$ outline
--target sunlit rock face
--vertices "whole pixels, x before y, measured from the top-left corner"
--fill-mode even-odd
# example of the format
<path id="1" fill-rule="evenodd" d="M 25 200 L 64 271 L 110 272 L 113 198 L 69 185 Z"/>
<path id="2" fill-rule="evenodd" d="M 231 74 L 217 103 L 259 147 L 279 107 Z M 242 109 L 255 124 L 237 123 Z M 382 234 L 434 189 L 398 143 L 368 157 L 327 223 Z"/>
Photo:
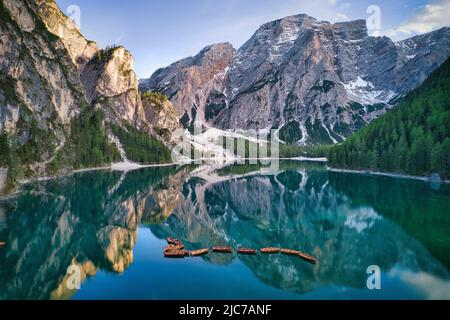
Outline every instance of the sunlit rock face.
<path id="1" fill-rule="evenodd" d="M 161 92 L 167 95 L 170 99 L 186 126 L 190 126 L 197 118 L 204 121 L 210 117 L 205 107 L 210 96 L 215 92 L 222 89 L 226 74 L 226 71 L 232 62 L 235 56 L 235 50 L 230 43 L 218 43 L 204 48 L 200 53 L 195 56 L 184 59 L 164 69 L 158 70 L 150 79 L 140 81 L 140 87 L 141 91 L 152 91 Z"/>
<path id="2" fill-rule="evenodd" d="M 98 103 L 100 108 L 104 110 L 111 120 L 122 120 L 127 122 L 139 124 L 145 120 L 144 112 L 140 96 L 138 90 L 138 84 L 136 76 L 133 70 L 133 59 L 130 53 L 123 47 L 101 50 L 95 57 L 88 62 L 82 74 L 81 78 L 86 90 L 87 99 L 91 102 Z"/>
<path id="3" fill-rule="evenodd" d="M 180 124 L 180 116 L 173 105 L 170 100 L 166 99 L 161 100 L 153 99 L 147 96 L 143 95 L 141 97 L 146 121 L 152 125 L 153 131 L 165 141 L 168 143 L 171 143 L 173 138 L 173 131 L 183 128 Z"/>
<path id="4" fill-rule="evenodd" d="M 95 42 L 87 40 L 83 37 L 76 23 L 63 14 L 54 1 L 38 0 L 37 2 L 37 13 L 45 24 L 48 30 L 61 39 L 69 54 L 72 59 L 72 62 L 78 66 L 81 72 L 82 71 L 86 63 L 93 58 L 98 51 L 99 50 Z"/>
<path id="5" fill-rule="evenodd" d="M 78 112 L 80 107 L 85 102 L 77 67 L 73 62 L 62 39 L 47 30 L 44 23 L 37 13 L 38 7 L 35 1 L 2 1 L 0 8 L 2 15 L 0 27 L 0 128 L 11 134 L 15 135 L 19 146 L 25 144 L 31 137 L 32 126 L 47 132 L 46 142 L 50 151 L 41 155 L 44 160 L 52 156 L 51 151 L 65 141 L 64 128 Z"/>
<path id="6" fill-rule="evenodd" d="M 141 88 L 166 93 L 179 111 L 186 112 L 186 120 L 193 119 L 189 109 L 193 104 L 201 119 L 210 125 L 224 129 L 259 129 L 284 128 L 297 133 L 288 143 L 311 144 L 341 142 L 355 131 L 386 112 L 395 104 L 395 99 L 417 87 L 450 56 L 450 28 L 444 28 L 431 33 L 395 43 L 387 37 L 370 37 L 364 20 L 336 23 L 320 21 L 306 15 L 301 14 L 266 23 L 231 57 L 229 48 L 221 48 L 223 54 L 233 59 L 225 64 L 217 62 L 216 84 L 206 92 L 185 79 L 198 79 L 188 72 L 194 58 L 184 59 L 164 69 L 158 70 L 150 79 L 141 81 Z"/>
<path id="7" fill-rule="evenodd" d="M 131 126 L 151 135 L 157 136 L 156 126 L 166 126 L 169 131 L 175 124 L 169 107 L 164 109 L 158 114 L 158 119 L 149 118 L 156 124 L 147 121 L 138 87 L 138 81 L 133 70 L 133 56 L 123 47 L 108 48 L 100 50 L 94 42 L 85 39 L 74 22 L 66 17 L 60 10 L 55 1 L 39 0 L 5 0 L 0 5 L 0 90 L 0 131 L 4 131 L 8 134 L 10 142 L 19 147 L 29 144 L 40 150 L 34 154 L 35 162 L 26 164 L 38 175 L 46 174 L 45 170 L 57 152 L 65 146 L 70 135 L 72 122 L 84 109 L 93 108 L 103 111 L 106 116 L 103 125 L 107 134 L 111 135 L 110 125 Z"/>

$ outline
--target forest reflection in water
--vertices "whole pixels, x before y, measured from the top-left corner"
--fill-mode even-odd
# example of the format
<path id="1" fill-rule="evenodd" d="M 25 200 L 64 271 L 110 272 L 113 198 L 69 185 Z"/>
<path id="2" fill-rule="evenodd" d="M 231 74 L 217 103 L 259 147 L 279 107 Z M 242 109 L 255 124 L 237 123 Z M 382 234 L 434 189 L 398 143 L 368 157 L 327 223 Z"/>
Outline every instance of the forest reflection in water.
<path id="1" fill-rule="evenodd" d="M 245 279 L 248 299 L 263 285 L 280 291 L 273 291 L 274 298 L 299 297 L 316 292 L 319 299 L 323 288 L 336 287 L 365 289 L 368 265 L 378 265 L 390 278 L 400 278 L 414 289 L 413 297 L 425 298 L 438 294 L 438 298 L 448 298 L 449 262 L 450 193 L 447 185 L 435 190 L 425 183 L 329 172 L 321 165 L 284 162 L 276 175 L 263 175 L 256 166 L 202 167 L 176 167 L 152 168 L 128 172 L 101 171 L 81 173 L 51 181 L 30 183 L 17 198 L 0 202 L 0 240 L 7 242 L 7 247 L 0 250 L 0 299 L 69 299 L 78 293 L 67 288 L 68 267 L 74 265 L 80 267 L 82 280 L 93 279 L 81 289 L 87 291 L 94 286 L 98 274 L 104 274 L 110 284 L 118 281 L 114 274 L 133 273 L 132 265 L 146 262 L 135 258 L 139 232 L 148 229 L 159 246 L 168 235 L 180 238 L 190 250 L 222 244 L 237 247 L 254 247 L 277 246 L 300 249 L 316 256 L 320 262 L 314 267 L 298 259 L 284 256 L 256 257 L 211 254 L 199 260 L 209 265 L 228 268 L 230 273 L 237 272 L 233 266 L 237 260 L 254 275 Z M 172 289 L 175 298 L 197 298 L 194 290 L 176 296 L 179 284 L 169 280 L 164 284 Z M 212 289 L 218 281 L 208 274 L 202 274 L 205 290 Z M 174 262 L 163 260 L 162 255 L 154 257 L 161 268 Z M 199 262 L 186 259 L 183 263 L 194 269 Z M 148 270 L 157 276 L 160 269 Z M 389 297 L 404 298 L 391 292 Z M 180 276 L 187 270 L 179 269 Z M 117 293 L 115 297 L 128 298 Z M 152 291 L 164 290 L 157 287 Z M 423 291 L 431 286 L 433 290 Z M 214 298 L 222 298 L 219 293 Z"/>

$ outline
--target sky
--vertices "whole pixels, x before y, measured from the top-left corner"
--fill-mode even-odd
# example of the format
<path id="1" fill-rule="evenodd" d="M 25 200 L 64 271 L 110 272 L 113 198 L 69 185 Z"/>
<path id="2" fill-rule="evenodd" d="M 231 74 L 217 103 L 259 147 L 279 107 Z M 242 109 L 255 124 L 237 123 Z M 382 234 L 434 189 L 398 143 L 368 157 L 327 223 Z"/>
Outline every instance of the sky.
<path id="1" fill-rule="evenodd" d="M 116 44 L 125 46 L 133 55 L 135 60 L 134 68 L 139 78 L 147 78 L 156 70 L 183 58 L 197 54 L 205 46 L 219 42 L 230 42 L 236 49 L 243 45 L 261 25 L 267 22 L 287 16 L 304 13 L 321 20 L 333 22 L 367 19 L 371 35 L 378 36 L 386 35 L 395 40 L 399 40 L 432 31 L 441 27 L 450 25 L 450 0 L 127 0 L 56 0 L 61 10 L 78 23 L 81 31 L 86 38 L 97 42 L 100 47 Z"/>

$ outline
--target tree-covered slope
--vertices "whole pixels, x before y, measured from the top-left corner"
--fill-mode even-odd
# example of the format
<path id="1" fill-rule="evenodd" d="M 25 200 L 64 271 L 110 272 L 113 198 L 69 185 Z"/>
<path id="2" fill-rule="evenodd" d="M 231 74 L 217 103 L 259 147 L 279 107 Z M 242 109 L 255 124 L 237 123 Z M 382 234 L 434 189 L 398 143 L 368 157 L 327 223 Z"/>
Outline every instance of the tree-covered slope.
<path id="1" fill-rule="evenodd" d="M 450 179 L 450 58 L 417 89 L 405 97 L 395 109 L 358 132 L 344 143 L 331 149 L 328 155 L 330 165 L 334 167 L 404 173 L 424 176 L 439 172 L 442 178 Z"/>

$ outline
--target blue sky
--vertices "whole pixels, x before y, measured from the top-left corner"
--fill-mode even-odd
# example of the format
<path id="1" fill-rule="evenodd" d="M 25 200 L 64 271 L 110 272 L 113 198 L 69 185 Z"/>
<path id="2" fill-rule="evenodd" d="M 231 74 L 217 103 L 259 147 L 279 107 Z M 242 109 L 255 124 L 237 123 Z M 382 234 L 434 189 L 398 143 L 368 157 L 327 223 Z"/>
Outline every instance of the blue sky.
<path id="1" fill-rule="evenodd" d="M 290 15 L 305 13 L 318 19 L 335 22 L 370 18 L 367 10 L 370 5 L 377 5 L 380 10 L 380 29 L 371 32 L 375 35 L 387 35 L 396 40 L 431 31 L 440 27 L 449 25 L 450 0 L 296 0 L 113 0 L 56 0 L 62 11 L 66 12 L 71 5 L 80 7 L 80 30 L 87 38 L 95 41 L 102 47 L 112 44 L 124 45 L 134 55 L 136 72 L 139 78 L 148 77 L 157 69 L 168 65 L 182 58 L 193 55 L 209 44 L 228 41 L 238 48 L 252 35 L 261 24 Z"/>

